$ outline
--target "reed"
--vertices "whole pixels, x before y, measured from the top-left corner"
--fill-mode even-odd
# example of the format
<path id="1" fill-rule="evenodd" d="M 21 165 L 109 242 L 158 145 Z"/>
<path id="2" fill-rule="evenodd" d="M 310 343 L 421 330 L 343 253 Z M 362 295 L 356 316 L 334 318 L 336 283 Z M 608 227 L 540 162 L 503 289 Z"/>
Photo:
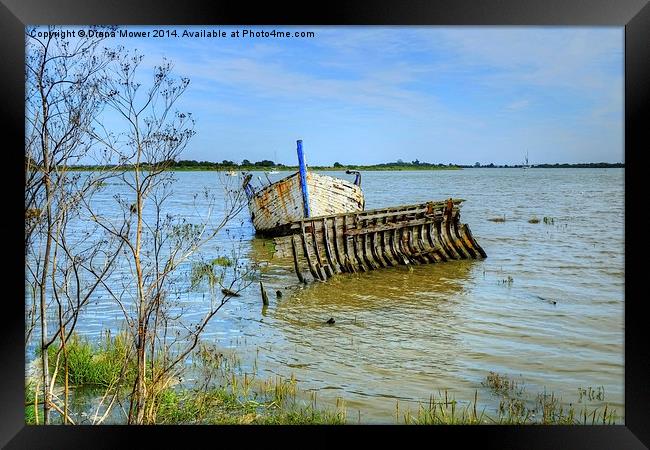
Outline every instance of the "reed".
<path id="1" fill-rule="evenodd" d="M 197 383 L 188 388 L 179 384 L 169 386 L 156 397 L 156 424 L 349 424 L 345 398 L 337 397 L 334 407 L 323 407 L 318 405 L 318 391 L 307 391 L 300 388 L 294 373 L 288 378 L 276 375 L 272 377 L 260 377 L 256 370 L 259 351 L 253 363 L 253 372 L 242 370 L 242 362 L 235 352 L 225 353 L 210 345 L 202 345 L 193 356 L 192 369 Z M 489 372 L 481 384 L 498 402 L 498 408 L 490 410 L 479 402 L 479 389 L 475 390 L 473 398 L 468 400 L 457 400 L 453 393 L 446 390 L 430 396 L 427 402 L 420 402 L 415 409 L 397 401 L 393 417 L 394 423 L 429 425 L 469 425 L 492 424 L 517 425 L 542 424 L 616 424 L 620 420 L 615 411 L 606 403 L 604 387 L 580 387 L 577 392 L 577 403 L 567 403 L 552 392 L 544 392 L 534 395 L 527 393 L 522 380 L 495 372 Z M 124 340 L 118 335 L 114 337 L 107 335 L 100 344 L 93 345 L 75 336 L 70 339 L 68 359 L 71 379 L 78 384 L 94 384 L 104 386 L 118 375 L 116 368 L 108 359 L 124 353 Z M 39 402 L 33 382 L 27 381 L 25 392 L 25 423 L 42 424 L 42 417 L 36 416 L 34 404 Z M 361 410 L 350 420 L 361 423 Z"/>

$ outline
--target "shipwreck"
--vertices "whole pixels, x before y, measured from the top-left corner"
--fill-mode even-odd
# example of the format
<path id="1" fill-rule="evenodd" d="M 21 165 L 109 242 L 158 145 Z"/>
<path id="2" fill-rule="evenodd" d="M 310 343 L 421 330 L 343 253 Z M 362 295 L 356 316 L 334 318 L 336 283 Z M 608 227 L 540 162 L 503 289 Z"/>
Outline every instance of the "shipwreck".
<path id="1" fill-rule="evenodd" d="M 361 185 L 361 173 L 354 171 L 346 171 L 357 176 L 353 182 L 307 171 L 301 140 L 296 142 L 300 170 L 274 183 L 256 188 L 251 184 L 252 174 L 244 175 L 243 187 L 246 193 L 252 222 L 257 232 L 274 238 L 276 256 L 293 258 L 295 272 L 300 282 L 307 282 L 310 274 L 313 280 L 324 281 L 336 274 L 361 272 L 400 265 L 436 263 L 462 259 L 476 259 L 488 257 L 485 252 L 473 237 L 468 225 L 460 222 L 460 204 L 465 200 L 451 199 L 368 210 L 364 210 L 365 200 Z"/>

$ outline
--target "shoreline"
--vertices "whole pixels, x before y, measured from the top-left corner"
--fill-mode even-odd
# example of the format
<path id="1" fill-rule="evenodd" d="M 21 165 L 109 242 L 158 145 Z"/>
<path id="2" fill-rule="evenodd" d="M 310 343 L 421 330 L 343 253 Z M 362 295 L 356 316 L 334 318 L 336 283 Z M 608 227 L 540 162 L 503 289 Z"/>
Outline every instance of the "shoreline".
<path id="1" fill-rule="evenodd" d="M 467 166 L 437 167 L 375 167 L 351 166 L 340 168 L 320 166 L 310 166 L 309 170 L 318 171 L 345 172 L 347 170 L 355 170 L 368 172 L 407 171 L 439 171 L 473 169 L 522 169 L 522 166 L 496 166 L 492 167 L 486 166 L 479 167 Z M 188 172 L 266 172 L 273 170 L 280 172 L 294 172 L 298 170 L 298 166 L 270 167 L 239 167 L 233 166 L 231 167 L 171 167 L 165 170 L 169 171 Z M 626 165 L 618 165 L 614 164 L 603 166 L 597 165 L 591 166 L 583 164 L 576 165 L 543 165 L 531 167 L 525 170 L 534 169 L 609 169 L 613 168 L 620 169 L 624 169 Z M 131 171 L 135 169 L 131 168 L 121 168 L 109 167 L 91 166 L 89 167 L 68 167 L 67 170 L 80 172 L 87 171 L 109 170 L 122 171 Z"/>

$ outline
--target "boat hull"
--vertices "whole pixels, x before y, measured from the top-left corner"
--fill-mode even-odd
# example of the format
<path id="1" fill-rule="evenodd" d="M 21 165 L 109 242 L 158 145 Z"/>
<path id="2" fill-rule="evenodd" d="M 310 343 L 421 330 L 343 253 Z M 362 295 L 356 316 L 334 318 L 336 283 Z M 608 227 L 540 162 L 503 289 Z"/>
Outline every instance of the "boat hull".
<path id="1" fill-rule="evenodd" d="M 304 206 L 299 174 L 296 173 L 263 188 L 250 197 L 248 204 L 253 224 L 258 233 L 276 236 L 285 234 L 289 225 L 293 222 L 304 219 Z M 344 213 L 350 213 L 362 211 L 364 207 L 364 197 L 361 188 L 353 183 L 340 179 L 324 175 L 307 172 L 307 183 L 309 194 L 309 209 L 312 216 L 319 216 Z"/>
<path id="2" fill-rule="evenodd" d="M 401 265 L 435 263 L 461 259 L 481 259 L 488 256 L 473 237 L 467 225 L 460 223 L 460 212 L 458 206 L 463 200 L 448 199 L 444 201 L 379 209 L 355 213 L 329 215 L 301 220 L 291 225 L 289 235 L 274 238 L 276 257 L 293 257 L 295 273 L 301 282 L 306 282 L 309 272 L 313 280 L 324 281 L 338 273 L 364 272 L 380 268 Z"/>

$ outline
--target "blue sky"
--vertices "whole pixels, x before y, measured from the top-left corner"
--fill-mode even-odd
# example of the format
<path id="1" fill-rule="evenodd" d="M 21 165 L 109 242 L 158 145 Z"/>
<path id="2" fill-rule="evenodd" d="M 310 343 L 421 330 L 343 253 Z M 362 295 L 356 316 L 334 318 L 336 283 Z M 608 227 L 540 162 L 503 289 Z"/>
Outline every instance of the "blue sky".
<path id="1" fill-rule="evenodd" d="M 377 163 L 396 160 L 470 164 L 520 164 L 528 151 L 530 163 L 624 162 L 623 120 L 624 66 L 624 31 L 622 27 L 309 27 L 189 27 L 175 26 L 162 29 L 219 30 L 314 31 L 315 38 L 182 38 L 110 39 L 108 44 L 120 44 L 144 54 L 143 76 L 151 74 L 150 68 L 164 57 L 174 62 L 174 73 L 192 80 L 178 107 L 195 114 L 197 132 L 182 158 L 213 161 L 271 159 L 287 164 L 296 164 L 295 141 L 302 138 L 310 165 Z M 162 27 L 125 27 L 132 31 Z"/>

